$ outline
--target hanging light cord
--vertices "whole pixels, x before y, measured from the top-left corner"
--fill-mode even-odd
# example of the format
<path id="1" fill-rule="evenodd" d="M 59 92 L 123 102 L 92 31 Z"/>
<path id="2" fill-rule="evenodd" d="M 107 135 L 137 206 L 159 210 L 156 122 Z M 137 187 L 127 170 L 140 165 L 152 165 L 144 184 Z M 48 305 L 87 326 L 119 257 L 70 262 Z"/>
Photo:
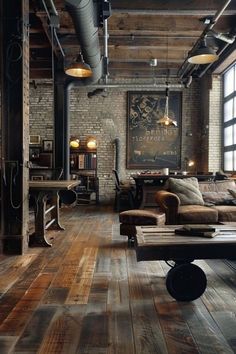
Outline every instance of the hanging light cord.
<path id="1" fill-rule="evenodd" d="M 165 109 L 164 116 L 167 117 L 169 116 L 169 94 L 168 81 L 167 83 L 166 94 L 166 98 Z"/>

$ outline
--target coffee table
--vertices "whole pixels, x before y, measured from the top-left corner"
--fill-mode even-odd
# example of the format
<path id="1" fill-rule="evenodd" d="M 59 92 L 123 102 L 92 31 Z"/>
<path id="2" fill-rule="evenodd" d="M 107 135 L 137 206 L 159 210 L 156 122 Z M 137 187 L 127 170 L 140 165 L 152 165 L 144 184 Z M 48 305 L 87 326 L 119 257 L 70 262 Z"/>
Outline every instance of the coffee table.
<path id="1" fill-rule="evenodd" d="M 184 225 L 169 225 L 164 227 L 152 226 L 137 226 L 136 229 L 135 250 L 136 250 L 137 261 L 147 261 L 156 260 L 173 261 L 173 265 L 167 275 L 166 280 L 166 287 L 171 296 L 180 301 L 191 301 L 196 299 L 202 295 L 206 289 L 207 281 L 204 271 L 198 266 L 191 263 L 195 260 L 200 259 L 222 259 L 227 258 L 236 259 L 236 227 L 231 225 L 214 225 L 221 233 L 213 238 L 177 235 L 173 232 L 176 228 L 180 228 Z"/>

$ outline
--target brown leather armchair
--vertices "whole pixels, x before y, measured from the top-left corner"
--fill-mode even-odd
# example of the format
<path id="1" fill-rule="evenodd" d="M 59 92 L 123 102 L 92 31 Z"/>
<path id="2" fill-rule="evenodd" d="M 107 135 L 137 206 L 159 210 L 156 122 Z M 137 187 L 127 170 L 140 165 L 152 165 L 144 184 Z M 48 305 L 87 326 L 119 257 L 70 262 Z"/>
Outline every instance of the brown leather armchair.
<path id="1" fill-rule="evenodd" d="M 179 197 L 175 194 L 167 191 L 168 190 L 158 190 L 155 195 L 155 199 L 161 210 L 165 213 L 166 219 L 166 224 L 178 224 L 178 209 L 180 205 L 180 201 Z"/>

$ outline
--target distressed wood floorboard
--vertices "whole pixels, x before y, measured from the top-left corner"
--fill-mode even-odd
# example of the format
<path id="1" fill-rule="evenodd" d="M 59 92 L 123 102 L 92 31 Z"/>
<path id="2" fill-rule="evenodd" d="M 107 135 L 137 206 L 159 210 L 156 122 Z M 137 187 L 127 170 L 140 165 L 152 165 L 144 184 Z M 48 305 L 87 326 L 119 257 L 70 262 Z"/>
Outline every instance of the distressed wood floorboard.
<path id="1" fill-rule="evenodd" d="M 90 205 L 61 209 L 61 223 L 65 227 L 64 231 L 47 231 L 47 237 L 53 244 L 51 248 L 31 248 L 24 256 L 0 256 L 0 354 L 28 354 L 32 353 L 47 354 L 201 354 L 225 354 L 236 353 L 236 271 L 230 267 L 222 260 L 196 261 L 206 274 L 208 283 L 206 291 L 200 298 L 192 302 L 176 302 L 166 290 L 165 279 L 169 267 L 164 261 L 137 262 L 134 248 L 127 248 L 127 239 L 119 234 L 118 214 L 113 212 L 111 207 Z"/>

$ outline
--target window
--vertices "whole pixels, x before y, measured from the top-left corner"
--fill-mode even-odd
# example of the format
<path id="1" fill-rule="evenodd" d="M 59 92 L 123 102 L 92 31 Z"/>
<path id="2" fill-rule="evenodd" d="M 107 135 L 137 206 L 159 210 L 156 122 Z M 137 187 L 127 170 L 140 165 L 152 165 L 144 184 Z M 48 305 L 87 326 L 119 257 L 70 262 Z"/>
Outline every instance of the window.
<path id="1" fill-rule="evenodd" d="M 224 73 L 223 78 L 224 87 L 223 92 L 223 167 L 224 171 L 229 172 L 236 171 L 236 64 L 231 67 Z"/>

